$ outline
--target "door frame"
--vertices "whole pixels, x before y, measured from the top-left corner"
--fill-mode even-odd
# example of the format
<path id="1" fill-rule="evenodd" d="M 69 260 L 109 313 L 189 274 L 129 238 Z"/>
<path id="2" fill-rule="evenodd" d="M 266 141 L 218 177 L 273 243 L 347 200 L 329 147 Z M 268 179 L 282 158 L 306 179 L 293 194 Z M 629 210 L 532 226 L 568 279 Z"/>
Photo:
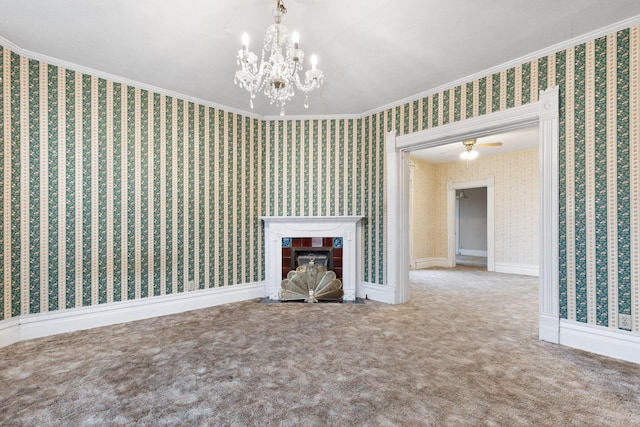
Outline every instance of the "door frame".
<path id="1" fill-rule="evenodd" d="M 459 234 L 459 224 L 455 224 L 459 219 L 459 202 L 456 198 L 456 191 L 461 189 L 482 188 L 487 187 L 487 210 L 486 214 L 487 226 L 487 271 L 495 271 L 495 211 L 494 204 L 495 196 L 493 175 L 489 175 L 486 179 L 480 180 L 455 182 L 447 181 L 447 229 L 448 243 L 447 260 L 449 267 L 456 267 L 456 249 L 458 248 Z"/>
<path id="2" fill-rule="evenodd" d="M 448 144 L 466 139 L 487 136 L 537 124 L 539 128 L 540 231 L 539 320 L 539 337 L 543 340 L 558 343 L 560 323 L 559 312 L 559 267 L 558 263 L 559 247 L 559 193 L 559 90 L 557 86 L 540 92 L 539 100 L 525 105 L 397 137 L 395 130 L 387 133 L 385 144 L 385 169 L 386 237 L 388 301 L 395 303 L 403 303 L 409 301 L 409 235 L 410 231 L 409 212 L 409 158 L 412 151 Z"/>

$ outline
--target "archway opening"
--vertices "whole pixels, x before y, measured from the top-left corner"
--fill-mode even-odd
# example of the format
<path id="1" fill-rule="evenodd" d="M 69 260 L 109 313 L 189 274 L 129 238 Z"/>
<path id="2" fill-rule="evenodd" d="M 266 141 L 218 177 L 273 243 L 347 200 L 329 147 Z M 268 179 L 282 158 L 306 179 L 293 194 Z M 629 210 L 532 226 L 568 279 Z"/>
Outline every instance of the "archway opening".
<path id="1" fill-rule="evenodd" d="M 387 181 L 386 193 L 387 213 L 387 250 L 389 255 L 387 269 L 387 282 L 394 303 L 403 303 L 409 299 L 409 210 L 409 158 L 412 151 L 446 144 L 470 138 L 475 138 L 535 125 L 539 128 L 540 221 L 539 292 L 540 297 L 539 312 L 539 337 L 545 341 L 559 342 L 558 248 L 558 145 L 559 141 L 558 126 L 558 87 L 541 92 L 538 102 L 398 137 L 392 131 L 387 135 L 385 174 Z"/>

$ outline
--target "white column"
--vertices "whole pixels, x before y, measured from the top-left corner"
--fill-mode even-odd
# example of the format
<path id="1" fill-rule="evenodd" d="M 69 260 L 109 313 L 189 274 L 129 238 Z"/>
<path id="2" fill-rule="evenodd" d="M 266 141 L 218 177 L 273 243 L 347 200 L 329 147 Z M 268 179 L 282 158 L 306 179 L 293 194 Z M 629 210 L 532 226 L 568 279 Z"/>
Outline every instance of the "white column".
<path id="1" fill-rule="evenodd" d="M 410 224 L 409 219 L 409 200 L 408 196 L 409 170 L 408 152 L 402 152 L 396 148 L 396 131 L 391 131 L 386 135 L 385 166 L 385 196 L 387 233 L 385 239 L 388 254 L 387 273 L 387 281 L 385 285 L 389 287 L 389 293 L 393 293 L 393 298 L 388 298 L 396 304 L 407 302 L 409 298 L 409 273 L 408 268 L 403 268 L 403 263 L 409 263 L 409 239 L 402 239 L 398 236 L 408 236 Z M 400 172 L 407 176 L 398 179 Z"/>
<path id="2" fill-rule="evenodd" d="M 558 86 L 541 92 L 540 97 L 539 147 L 540 151 L 540 228 L 540 273 L 539 336 L 541 340 L 559 343 L 559 270 L 557 261 L 559 256 L 559 202 L 558 198 L 559 176 L 558 156 L 559 136 Z"/>

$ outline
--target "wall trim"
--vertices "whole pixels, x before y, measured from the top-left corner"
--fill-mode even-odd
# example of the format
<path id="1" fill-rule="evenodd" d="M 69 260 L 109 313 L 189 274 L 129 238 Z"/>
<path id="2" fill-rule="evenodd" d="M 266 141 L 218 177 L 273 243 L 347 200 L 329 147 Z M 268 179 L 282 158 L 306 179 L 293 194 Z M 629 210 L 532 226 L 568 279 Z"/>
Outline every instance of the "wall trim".
<path id="1" fill-rule="evenodd" d="M 559 327 L 560 329 L 559 321 L 559 317 L 545 313 L 539 312 L 539 339 L 545 341 L 555 343 L 559 343 Z"/>
<path id="2" fill-rule="evenodd" d="M 540 101 L 470 118 L 464 120 L 399 136 L 393 131 L 389 132 L 388 138 L 394 137 L 393 148 L 404 151 L 414 151 L 457 142 L 462 139 L 474 137 L 478 138 L 512 130 L 520 129 L 531 126 L 538 125 L 540 120 Z M 464 182 L 470 188 L 485 186 L 484 180 Z M 392 148 L 388 147 L 388 151 Z"/>
<path id="3" fill-rule="evenodd" d="M 265 293 L 265 283 L 260 281 L 255 283 L 236 285 L 146 298 L 142 299 L 110 303 L 47 313 L 26 315 L 0 322 L 0 348 L 20 341 L 89 329 L 173 314 L 230 303 L 264 297 Z"/>
<path id="4" fill-rule="evenodd" d="M 358 297 L 389 304 L 395 304 L 395 293 L 392 287 L 383 285 L 366 282 L 362 282 L 358 296 Z"/>
<path id="5" fill-rule="evenodd" d="M 311 115 L 307 115 L 301 114 L 291 115 L 287 114 L 283 117 L 278 115 L 267 115 L 260 117 L 260 119 L 267 122 L 291 121 L 318 120 L 359 120 L 367 117 L 360 113 L 345 113 L 343 114 L 333 114 Z"/>
<path id="6" fill-rule="evenodd" d="M 534 264 L 521 264 L 515 263 L 495 262 L 495 272 L 502 273 L 514 274 L 532 276 L 539 277 L 539 266 Z"/>
<path id="7" fill-rule="evenodd" d="M 385 202 L 388 226 L 386 240 L 388 258 L 387 265 L 389 284 L 394 290 L 396 303 L 406 302 L 409 297 L 409 217 L 408 212 L 409 156 L 411 151 L 441 145 L 470 137 L 478 137 L 538 123 L 539 128 L 540 172 L 540 216 L 539 309 L 540 319 L 554 318 L 559 319 L 559 264 L 558 260 L 559 234 L 558 158 L 559 122 L 559 89 L 557 86 L 540 92 L 539 101 L 528 104 L 397 137 L 395 130 L 386 134 L 385 149 Z M 559 339 L 557 329 L 555 338 L 549 333 L 550 329 L 541 322 L 539 330 L 541 339 L 558 343 Z M 494 248 L 487 247 L 489 255 Z"/>
<path id="8" fill-rule="evenodd" d="M 20 341 L 20 332 L 19 315 L 18 317 L 9 319 L 8 320 L 0 321 L 0 347 L 4 347 Z"/>
<path id="9" fill-rule="evenodd" d="M 0 37 L 0 45 L 4 46 L 20 56 L 43 62 L 47 64 L 86 74 L 107 80 L 138 88 L 163 95 L 224 111 L 241 115 L 245 117 L 264 120 L 263 116 L 247 111 L 227 106 L 192 96 L 162 88 L 95 69 L 77 64 L 29 50 L 20 47 L 6 38 Z"/>
<path id="10" fill-rule="evenodd" d="M 609 357 L 640 364 L 640 335 L 625 331 L 619 330 L 613 330 L 609 328 L 600 326 L 583 324 L 578 322 L 560 319 L 560 344 Z"/>
<path id="11" fill-rule="evenodd" d="M 632 17 L 592 31 L 522 56 L 492 67 L 424 91 L 392 102 L 387 104 L 362 113 L 362 118 L 415 101 L 473 81 L 517 66 L 576 46 L 596 39 L 634 26 L 640 24 L 640 14 Z"/>
<path id="12" fill-rule="evenodd" d="M 384 174 L 385 180 L 384 203 L 386 216 L 385 245 L 385 252 L 387 256 L 387 268 L 386 283 L 392 290 L 394 304 L 406 303 L 410 299 L 409 282 L 410 243 L 409 230 L 410 207 L 409 200 L 410 180 L 409 154 L 400 151 L 397 147 L 397 140 L 396 131 L 392 130 L 385 135 Z"/>
<path id="13" fill-rule="evenodd" d="M 435 267 L 449 268 L 451 265 L 446 257 L 431 257 L 429 258 L 423 258 L 411 260 L 411 269 L 423 269 Z"/>
<path id="14" fill-rule="evenodd" d="M 487 231 L 487 249 L 483 256 L 487 256 L 487 271 L 495 271 L 495 263 L 494 259 L 495 255 L 495 180 L 493 175 L 488 175 L 485 179 L 470 181 L 455 182 L 449 181 L 447 183 L 447 243 L 447 249 L 450 266 L 455 266 L 456 234 L 456 190 L 462 189 L 479 188 L 486 187 L 487 191 L 486 195 L 487 203 L 486 219 Z"/>

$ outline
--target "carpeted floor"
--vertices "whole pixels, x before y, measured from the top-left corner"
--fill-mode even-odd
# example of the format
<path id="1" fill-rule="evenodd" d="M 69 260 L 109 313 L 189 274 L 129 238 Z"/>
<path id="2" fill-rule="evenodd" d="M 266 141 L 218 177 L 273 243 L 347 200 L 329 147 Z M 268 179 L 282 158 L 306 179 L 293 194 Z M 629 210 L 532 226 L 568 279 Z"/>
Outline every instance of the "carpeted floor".
<path id="1" fill-rule="evenodd" d="M 640 366 L 626 363 L 539 341 L 537 337 L 537 279 L 462 268 L 451 270 L 412 271 L 412 298 L 409 304 L 393 306 L 368 301 L 364 304 L 260 304 L 257 300 L 109 327 L 18 343 L 0 350 L 0 424 L 8 426 L 113 426 L 122 425 L 247 426 L 329 426 L 333 425 L 382 426 L 401 425 L 466 426 L 633 426 L 640 425 Z"/>

